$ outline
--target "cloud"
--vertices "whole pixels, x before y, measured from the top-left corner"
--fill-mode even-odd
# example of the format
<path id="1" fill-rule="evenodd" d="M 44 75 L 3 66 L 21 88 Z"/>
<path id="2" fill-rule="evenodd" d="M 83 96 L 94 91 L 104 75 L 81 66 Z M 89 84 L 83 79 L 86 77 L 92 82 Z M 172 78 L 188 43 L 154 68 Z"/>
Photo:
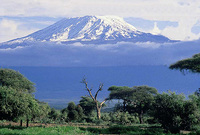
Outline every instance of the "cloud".
<path id="1" fill-rule="evenodd" d="M 153 20 L 146 20 L 141 18 L 127 17 L 129 18 L 124 18 L 126 22 L 130 23 L 131 24 L 137 28 L 138 29 L 142 31 L 148 32 L 152 30 L 154 28 L 155 24 L 156 23 L 157 23 L 157 27 L 161 30 L 162 30 L 167 27 L 171 26 L 176 27 L 178 26 L 178 22 L 165 21 Z"/>
<path id="2" fill-rule="evenodd" d="M 0 49 L 0 65 L 3 66 L 46 66 L 69 67 L 77 67 L 110 66 L 118 66 L 141 65 L 168 65 L 173 63 L 181 59 L 190 57 L 194 54 L 199 53 L 200 48 L 198 40 L 194 42 L 185 42 L 169 44 L 140 43 L 130 43 L 122 42 L 115 45 L 83 45 L 79 43 L 75 43 L 71 45 L 56 44 L 46 43 L 37 43 L 24 47 L 20 47 L 13 49 Z"/>
<path id="3" fill-rule="evenodd" d="M 12 0 L 2 0 L 1 3 L 0 8 L 2 12 L 0 12 L 0 16 L 47 16 L 56 17 L 60 16 L 64 17 L 71 16 L 94 15 L 117 15 L 123 17 L 133 17 L 144 18 L 150 20 L 174 21 L 178 21 L 183 18 L 188 17 L 198 17 L 200 10 L 198 6 L 200 3 L 200 1 L 192 0 L 188 2 L 184 0 L 169 0 L 165 1 L 161 0 L 139 0 L 141 1 L 135 0 L 123 0 L 125 1 L 117 0 L 100 0 L 102 1 L 96 0 L 59 0 L 55 1 L 45 0 L 20 0 L 16 1 Z M 189 4 L 179 4 L 182 3 L 187 3 Z"/>
<path id="4" fill-rule="evenodd" d="M 153 29 L 150 33 L 157 35 L 161 34 L 161 30 L 158 28 L 157 23 L 156 21 L 154 24 L 154 28 Z"/>
<path id="5" fill-rule="evenodd" d="M 4 42 L 12 39 L 21 37 L 31 33 L 37 30 L 39 30 L 35 28 L 35 29 L 31 27 L 32 28 L 28 27 L 24 27 L 24 24 L 22 22 L 18 21 L 16 21 L 8 19 L 1 19 L 0 22 L 0 42 Z"/>
<path id="6" fill-rule="evenodd" d="M 67 0 L 20 0 L 16 1 L 12 0 L 1 0 L 0 11 L 0 16 L 33 17 L 33 16 L 54 17 L 69 17 L 89 15 L 115 15 L 123 17 L 131 17 L 140 18 L 153 21 L 162 21 L 177 22 L 179 26 L 175 27 L 169 26 L 163 30 L 162 34 L 166 35 L 172 39 L 181 40 L 190 40 L 199 39 L 200 35 L 191 32 L 192 27 L 194 26 L 199 19 L 200 10 L 199 5 L 200 5 L 200 1 L 196 0 L 166 0 L 168 1 L 160 0 L 122 0 L 124 1 L 118 0 Z"/>
<path id="7" fill-rule="evenodd" d="M 192 0 L 188 2 L 184 0 L 170 0 L 166 1 L 160 0 L 123 0 L 125 1 L 117 0 L 100 0 L 102 1 L 96 0 L 51 0 L 53 1 L 45 0 L 20 0 L 16 1 L 12 0 L 2 0 L 1 3 L 0 8 L 2 12 L 0 12 L 0 16 L 49 16 L 53 17 L 58 16 L 71 16 L 94 15 L 118 15 L 124 17 L 134 17 L 145 18 L 149 20 L 165 20 L 176 21 L 186 16 L 198 16 L 199 11 L 198 7 L 200 2 L 196 0 Z M 193 10 L 197 8 L 198 10 Z"/>
<path id="8" fill-rule="evenodd" d="M 197 35 L 200 34 L 200 18 L 193 27 L 192 26 L 191 32 Z"/>
<path id="9" fill-rule="evenodd" d="M 170 38 L 170 39 L 183 40 L 192 40 L 199 39 L 200 35 L 200 34 L 196 34 L 192 32 L 192 29 L 198 20 L 195 18 L 191 19 L 193 18 L 186 18 L 181 20 L 180 20 L 177 27 L 173 27 L 171 26 L 167 27 L 163 30 L 162 30 L 161 34 L 166 36 Z M 186 20 L 187 19 L 187 22 Z"/>
<path id="10" fill-rule="evenodd" d="M 2 20 L 1 20 L 0 24 L 0 28 L 1 32 L 0 35 L 0 41 L 3 40 L 8 40 L 7 36 L 10 34 L 11 35 L 17 34 L 16 33 L 16 29 L 17 31 L 18 24 L 13 21 L 4 19 Z"/>
<path id="11" fill-rule="evenodd" d="M 200 38 L 200 32 L 199 21 L 200 19 L 194 18 L 187 18 L 189 19 L 184 18 L 180 20 L 177 22 L 165 21 L 153 20 L 145 20 L 145 19 L 129 17 L 130 18 L 125 18 L 126 21 L 134 26 L 139 30 L 155 34 L 161 34 L 171 39 L 176 40 L 180 40 L 184 41 L 191 40 L 195 40 Z"/>

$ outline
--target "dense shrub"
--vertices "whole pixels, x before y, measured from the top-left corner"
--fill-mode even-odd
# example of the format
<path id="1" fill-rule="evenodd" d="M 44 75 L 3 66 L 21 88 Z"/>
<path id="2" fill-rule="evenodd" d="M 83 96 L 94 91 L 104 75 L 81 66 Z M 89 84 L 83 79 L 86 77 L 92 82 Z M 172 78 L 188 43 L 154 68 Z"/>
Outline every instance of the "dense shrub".
<path id="1" fill-rule="evenodd" d="M 118 112 L 110 113 L 111 122 L 113 123 L 122 124 L 120 125 L 125 125 L 130 124 L 128 125 L 135 123 L 139 123 L 139 121 L 138 117 L 136 117 L 132 115 L 127 112 L 126 112 L 116 111 Z"/>
<path id="2" fill-rule="evenodd" d="M 181 129 L 182 130 L 192 130 L 190 129 L 199 123 L 198 117 L 199 119 L 199 107 L 197 106 L 197 102 L 193 99 L 185 100 L 185 97 L 182 95 L 178 95 L 174 93 L 170 92 L 168 93 L 158 94 L 155 99 L 154 110 L 154 116 L 162 126 L 165 129 L 173 133 L 179 133 Z"/>

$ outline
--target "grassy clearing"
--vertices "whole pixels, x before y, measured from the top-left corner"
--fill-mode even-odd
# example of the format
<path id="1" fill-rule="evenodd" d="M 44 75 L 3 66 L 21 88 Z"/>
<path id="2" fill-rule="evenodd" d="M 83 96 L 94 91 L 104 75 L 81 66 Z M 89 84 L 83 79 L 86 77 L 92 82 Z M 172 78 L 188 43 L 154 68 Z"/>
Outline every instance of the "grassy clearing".
<path id="1" fill-rule="evenodd" d="M 1 126 L 0 129 L 0 134 L 3 135 L 81 135 L 79 134 L 84 135 L 92 135 L 92 133 L 90 133 L 87 131 L 80 130 L 80 128 L 72 127 L 56 126 L 58 127 L 46 127 L 48 128 L 42 127 L 31 127 L 27 128 L 15 126 L 16 127 L 12 126 Z"/>
<path id="2" fill-rule="evenodd" d="M 107 134 L 114 134 L 133 135 L 186 135 L 184 134 L 177 134 L 165 133 L 163 129 L 158 126 L 154 125 L 150 126 L 151 125 L 124 126 L 119 125 L 117 126 L 112 126 L 108 128 L 86 127 L 81 127 L 65 126 L 45 127 L 46 126 L 29 127 L 29 128 L 17 126 L 6 125 L 2 125 L 1 127 L 0 125 L 0 135 L 88 135 Z M 198 132 L 192 133 L 186 133 L 189 135 L 200 135 L 200 132 L 196 131 Z"/>

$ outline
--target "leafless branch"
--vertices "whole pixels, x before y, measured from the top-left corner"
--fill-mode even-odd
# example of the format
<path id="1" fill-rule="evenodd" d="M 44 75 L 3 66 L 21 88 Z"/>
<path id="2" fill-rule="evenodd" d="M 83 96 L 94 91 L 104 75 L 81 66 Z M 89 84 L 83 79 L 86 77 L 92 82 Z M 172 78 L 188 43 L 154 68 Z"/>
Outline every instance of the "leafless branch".
<path id="1" fill-rule="evenodd" d="M 106 101 L 106 99 L 100 103 L 100 106 L 102 106 Z"/>
<path id="2" fill-rule="evenodd" d="M 94 97 L 93 96 L 91 92 L 92 89 L 90 89 L 88 88 L 88 84 L 85 77 L 84 77 L 82 81 L 83 84 L 84 82 L 87 92 L 88 90 L 89 94 L 94 101 L 96 102 Z"/>
<path id="3" fill-rule="evenodd" d="M 95 99 L 97 99 L 97 96 L 100 90 L 101 91 L 103 88 L 103 83 L 100 83 L 99 88 L 95 95 Z"/>
<path id="4" fill-rule="evenodd" d="M 100 90 L 101 92 L 103 88 L 103 83 L 100 83 L 99 87 L 95 95 L 95 96 L 94 98 L 91 92 L 92 89 L 90 89 L 88 88 L 88 84 L 85 77 L 84 77 L 82 81 L 83 84 L 84 82 L 85 86 L 85 87 L 88 92 L 90 96 L 96 104 L 97 114 L 97 115 L 100 120 L 101 116 L 101 112 L 100 114 L 102 106 L 108 99 L 109 98 L 107 98 L 99 104 L 98 99 L 97 101 L 97 96 Z"/>

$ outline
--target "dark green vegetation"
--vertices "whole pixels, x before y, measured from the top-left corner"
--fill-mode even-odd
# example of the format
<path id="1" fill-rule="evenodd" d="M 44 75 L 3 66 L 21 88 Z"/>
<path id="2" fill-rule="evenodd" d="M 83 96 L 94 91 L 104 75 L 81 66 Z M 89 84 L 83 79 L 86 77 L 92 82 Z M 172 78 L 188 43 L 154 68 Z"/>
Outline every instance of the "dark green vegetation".
<path id="1" fill-rule="evenodd" d="M 170 69 L 179 69 L 180 71 L 184 71 L 184 70 L 193 72 L 194 73 L 200 73 L 200 54 L 196 54 L 191 58 L 190 58 L 182 60 L 179 61 L 174 64 L 173 63 L 170 67 Z"/>
<path id="2" fill-rule="evenodd" d="M 13 88 L 17 91 L 22 92 L 26 92 L 31 94 L 32 93 L 35 91 L 34 83 L 33 83 L 26 78 L 21 74 L 20 73 L 10 69 L 0 69 L 0 86 L 5 87 L 9 87 Z"/>
<path id="3" fill-rule="evenodd" d="M 31 82 L 21 74 L 20 73 L 13 70 L 7 69 L 0 69 L 0 120 L 7 120 L 16 121 L 21 120 L 21 124 L 22 124 L 22 120 L 26 119 L 27 123 L 27 128 L 29 120 L 35 121 L 33 120 L 40 119 L 44 117 L 48 114 L 49 106 L 45 103 L 40 102 L 36 100 L 32 94 L 35 90 L 34 84 Z"/>
<path id="4" fill-rule="evenodd" d="M 112 126 L 108 128 L 103 129 L 95 128 L 79 128 L 84 131 L 88 131 L 95 134 L 118 134 L 135 135 L 181 135 L 185 134 L 184 132 L 182 133 L 172 134 L 174 133 L 164 133 L 166 132 L 162 129 L 158 127 L 154 126 L 147 126 L 143 125 L 139 126 L 135 125 L 137 126 Z M 198 135 L 200 133 L 198 130 L 195 134 L 195 132 L 188 133 L 188 135 Z"/>
<path id="5" fill-rule="evenodd" d="M 132 88 L 126 87 L 127 86 L 123 87 L 112 86 L 107 90 L 111 91 L 109 98 L 110 100 L 114 99 L 123 100 L 123 106 L 118 105 L 118 109 L 122 110 L 123 112 L 127 112 L 126 111 L 132 114 L 136 113 L 139 118 L 140 124 L 143 124 L 143 115 L 147 113 L 152 107 L 153 102 L 155 94 L 156 95 L 157 95 L 157 91 L 155 88 L 146 86 L 136 86 Z"/>
<path id="6" fill-rule="evenodd" d="M 26 120 L 28 125 L 29 121 L 33 123 L 44 123 L 46 124 L 51 123 L 67 125 L 66 124 L 82 123 L 79 128 L 69 127 L 51 127 L 47 128 L 41 127 L 35 127 L 27 128 L 19 127 L 15 130 L 11 127 L 2 126 L 0 129 L 0 133 L 9 134 L 30 134 L 34 132 L 38 134 L 103 134 L 132 134 L 143 135 L 178 134 L 183 131 L 190 131 L 190 134 L 199 134 L 200 126 L 200 90 L 198 90 L 186 98 L 183 94 L 179 94 L 169 91 L 166 93 L 158 93 L 156 88 L 145 86 L 136 86 L 132 87 L 122 86 L 112 86 L 107 90 L 111 93 L 101 103 L 97 98 L 98 94 L 103 90 L 103 84 L 100 84 L 98 89 L 93 93 L 92 89 L 88 87 L 88 83 L 85 78 L 81 81 L 85 84 L 86 92 L 90 96 L 82 96 L 78 104 L 71 102 L 63 110 L 57 110 L 48 106 L 48 104 L 41 102 L 35 99 L 33 93 L 35 89 L 33 83 L 31 82 L 18 72 L 8 69 L 0 69 L 0 120 L 14 121 L 22 124 L 22 120 Z M 172 69 L 189 70 L 193 72 L 200 72 L 198 64 L 195 59 L 200 58 L 200 55 L 196 55 L 191 59 L 189 59 L 178 62 L 170 67 Z M 113 111 L 103 112 L 100 110 L 105 106 L 104 102 L 113 100 L 115 104 L 115 107 L 111 109 Z M 102 127 L 100 129 L 93 127 L 94 125 Z M 72 133 L 71 130 L 76 130 Z"/>

